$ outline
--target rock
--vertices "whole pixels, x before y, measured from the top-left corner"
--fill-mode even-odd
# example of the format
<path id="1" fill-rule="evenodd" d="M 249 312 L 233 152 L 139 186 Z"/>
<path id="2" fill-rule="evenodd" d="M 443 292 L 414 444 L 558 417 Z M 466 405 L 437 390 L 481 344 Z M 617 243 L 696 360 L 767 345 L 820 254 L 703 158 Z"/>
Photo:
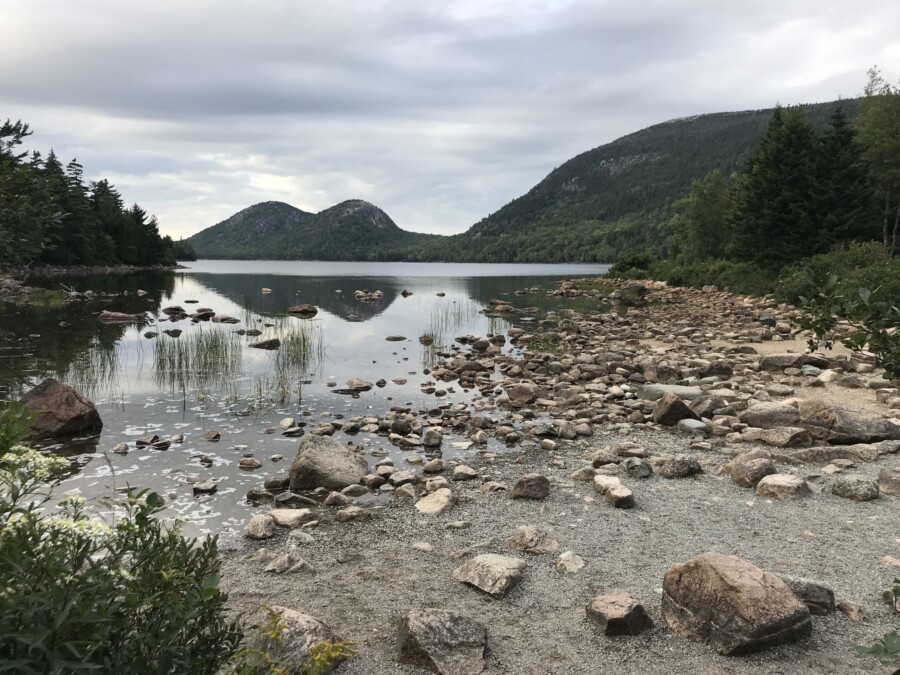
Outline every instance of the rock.
<path id="1" fill-rule="evenodd" d="M 900 425 L 876 415 L 863 413 L 831 405 L 823 401 L 806 400 L 800 403 L 800 425 L 809 430 L 814 438 L 834 444 L 869 443 L 885 440 L 900 440 Z"/>
<path id="2" fill-rule="evenodd" d="M 346 382 L 347 389 L 353 392 L 359 392 L 368 391 L 372 389 L 374 385 L 372 383 L 360 378 L 352 378 Z"/>
<path id="3" fill-rule="evenodd" d="M 800 420 L 800 414 L 797 408 L 781 403 L 771 402 L 763 402 L 752 405 L 738 415 L 741 422 L 749 426 L 765 429 L 773 429 L 777 427 L 797 427 Z"/>
<path id="4" fill-rule="evenodd" d="M 609 490 L 615 487 L 619 487 L 622 485 L 620 480 L 618 477 L 602 474 L 594 476 L 593 480 L 595 489 L 599 494 L 606 495 Z"/>
<path id="5" fill-rule="evenodd" d="M 299 509 L 287 508 L 275 508 L 268 513 L 277 526 L 293 529 L 304 523 L 314 520 L 315 516 L 311 510 L 306 508 Z"/>
<path id="6" fill-rule="evenodd" d="M 275 534 L 276 528 L 276 523 L 273 517 L 268 514 L 258 514 L 251 517 L 244 535 L 249 538 L 258 540 L 271 538 Z"/>
<path id="7" fill-rule="evenodd" d="M 54 379 L 46 379 L 23 396 L 20 402 L 26 410 L 36 417 L 28 433 L 30 438 L 44 438 L 69 436 L 83 432 L 100 430 L 103 425 L 100 416 L 93 403 L 74 389 Z"/>
<path id="8" fill-rule="evenodd" d="M 585 567 L 585 563 L 583 559 L 572 551 L 565 551 L 556 559 L 555 568 L 560 574 L 572 574 L 576 573 Z"/>
<path id="9" fill-rule="evenodd" d="M 763 430 L 759 438 L 760 441 L 768 445 L 784 448 L 787 447 L 806 447 L 813 444 L 813 438 L 809 431 L 803 428 L 797 427 L 777 427 Z"/>
<path id="10" fill-rule="evenodd" d="M 334 516 L 335 521 L 340 522 L 348 522 L 367 519 L 372 516 L 371 512 L 358 506 L 347 506 L 347 507 L 336 512 Z"/>
<path id="11" fill-rule="evenodd" d="M 771 459 L 760 457 L 741 461 L 740 455 L 739 457 L 725 465 L 725 471 L 730 475 L 733 482 L 738 485 L 744 487 L 755 487 L 764 477 L 778 473 L 774 463 Z"/>
<path id="12" fill-rule="evenodd" d="M 878 486 L 881 493 L 894 496 L 900 496 L 900 469 L 885 467 L 880 470 L 878 477 Z"/>
<path id="13" fill-rule="evenodd" d="M 271 606 L 268 610 L 278 615 L 278 623 L 281 629 L 276 639 L 269 631 L 256 631 L 253 648 L 266 654 L 286 672 L 299 673 L 307 671 L 311 648 L 323 642 L 339 643 L 344 641 L 330 627 L 312 616 L 281 606 Z M 344 661 L 346 657 L 339 657 L 327 665 L 321 666 L 316 670 L 317 674 L 328 675 Z M 264 625 L 272 617 L 259 615 L 254 623 Z"/>
<path id="14" fill-rule="evenodd" d="M 290 470 L 290 490 L 301 490 L 322 487 L 339 490 L 349 485 L 359 483 L 368 472 L 368 466 L 364 458 L 351 449 L 326 436 L 308 436 L 299 444 L 297 453 Z"/>
<path id="15" fill-rule="evenodd" d="M 637 393 L 638 398 L 644 400 L 655 401 L 663 397 L 664 394 L 669 393 L 673 394 L 678 398 L 684 400 L 694 400 L 704 395 L 702 388 L 696 387 L 662 384 L 653 383 L 642 386 Z"/>
<path id="16" fill-rule="evenodd" d="M 671 392 L 665 392 L 657 402 L 653 412 L 652 418 L 654 422 L 670 426 L 676 425 L 680 420 L 687 419 L 698 419 L 697 415 L 690 409 L 686 403 Z"/>
<path id="17" fill-rule="evenodd" d="M 478 478 L 478 473 L 472 468 L 466 465 L 459 465 L 453 468 L 452 479 L 455 481 L 461 481 L 474 480 Z"/>
<path id="18" fill-rule="evenodd" d="M 710 433 L 711 429 L 706 423 L 696 419 L 682 419 L 677 422 L 677 430 L 682 433 L 689 435 L 702 435 L 704 436 Z"/>
<path id="19" fill-rule="evenodd" d="M 408 502 L 412 502 L 416 500 L 417 495 L 415 486 L 411 483 L 406 483 L 398 487 L 394 492 L 394 498 L 399 503 Z"/>
<path id="20" fill-rule="evenodd" d="M 288 309 L 288 313 L 299 317 L 300 318 L 312 318 L 318 313 L 318 309 L 314 305 L 308 304 L 298 304 L 300 305 L 293 306 Z"/>
<path id="21" fill-rule="evenodd" d="M 519 478 L 514 485 L 510 493 L 511 497 L 517 499 L 525 499 L 542 500 L 548 498 L 550 491 L 550 482 L 548 478 L 541 474 L 526 474 Z"/>
<path id="22" fill-rule="evenodd" d="M 764 477 L 757 483 L 756 490 L 756 494 L 761 497 L 768 497 L 781 500 L 788 500 L 806 497 L 812 494 L 808 484 L 802 479 L 796 476 L 785 474 L 772 474 Z"/>
<path id="23" fill-rule="evenodd" d="M 834 593 L 831 589 L 813 580 L 804 578 L 784 575 L 779 575 L 797 597 L 806 604 L 812 615 L 823 616 L 833 613 L 836 609 Z"/>
<path id="24" fill-rule="evenodd" d="M 878 498 L 879 494 L 879 487 L 876 481 L 859 476 L 849 475 L 836 478 L 832 486 L 832 493 L 843 498 L 859 501 L 870 501 Z"/>
<path id="25" fill-rule="evenodd" d="M 538 528 L 530 525 L 524 525 L 518 527 L 516 534 L 511 538 L 507 540 L 508 545 L 514 550 L 521 552 L 534 554 L 538 555 L 542 554 L 553 553 L 559 549 L 559 545 L 550 532 Z"/>
<path id="26" fill-rule="evenodd" d="M 702 473 L 702 469 L 697 459 L 690 456 L 681 454 L 670 457 L 662 466 L 658 467 L 658 473 L 662 476 L 669 479 L 684 478 Z"/>
<path id="27" fill-rule="evenodd" d="M 194 495 L 203 494 L 211 494 L 217 492 L 217 483 L 210 480 L 209 481 L 205 481 L 193 483 L 192 487 Z"/>
<path id="28" fill-rule="evenodd" d="M 637 635 L 644 631 L 653 627 L 653 622 L 640 603 L 627 593 L 623 591 L 595 596 L 586 607 L 587 618 L 597 624 L 605 635 L 615 636 L 622 635 Z"/>
<path id="29" fill-rule="evenodd" d="M 220 440 L 221 436 L 220 432 L 216 431 L 206 431 L 203 436 L 204 440 L 212 442 L 217 442 Z"/>
<path id="30" fill-rule="evenodd" d="M 256 504 L 268 502 L 274 500 L 274 494 L 268 490 L 257 486 L 249 489 L 246 494 L 246 499 L 249 503 Z"/>
<path id="31" fill-rule="evenodd" d="M 239 461 L 239 468 L 246 470 L 254 470 L 259 468 L 262 466 L 262 462 L 256 458 L 250 457 L 242 457 Z"/>
<path id="32" fill-rule="evenodd" d="M 124 455 L 128 453 L 129 447 L 127 443 L 121 442 L 112 448 L 112 453 L 120 454 Z"/>
<path id="33" fill-rule="evenodd" d="M 398 631 L 399 659 L 416 667 L 438 672 L 442 675 L 478 675 L 484 671 L 484 654 L 487 644 L 487 630 L 483 625 L 464 615 L 450 610 L 425 608 L 420 610 L 411 610 L 400 620 Z"/>
<path id="34" fill-rule="evenodd" d="M 279 348 L 281 344 L 279 338 L 273 338 L 249 344 L 249 347 L 267 350 L 275 350 Z"/>
<path id="35" fill-rule="evenodd" d="M 455 502 L 455 497 L 449 488 L 439 488 L 416 502 L 415 507 L 418 511 L 426 515 L 434 516 L 442 514 L 452 507 Z"/>
<path id="36" fill-rule="evenodd" d="M 468 561 L 453 571 L 452 576 L 457 580 L 473 586 L 496 598 L 502 598 L 520 580 L 527 563 L 522 559 L 492 554 L 482 554 Z"/>
<path id="37" fill-rule="evenodd" d="M 648 478 L 652 475 L 653 470 L 649 464 L 641 458 L 635 457 L 630 457 L 623 460 L 619 465 L 630 477 L 638 479 Z"/>
<path id="38" fill-rule="evenodd" d="M 785 354 L 777 354 L 765 356 L 760 359 L 760 369 L 764 371 L 775 372 L 783 371 L 786 368 L 799 368 L 805 365 L 811 365 L 820 368 L 824 368 L 828 366 L 828 360 L 821 356 L 813 354 L 801 354 L 787 353 Z"/>
<path id="39" fill-rule="evenodd" d="M 147 318 L 144 313 L 132 314 L 103 310 L 98 317 L 101 322 L 109 324 L 134 323 L 143 324 L 147 322 Z"/>
<path id="40" fill-rule="evenodd" d="M 540 391 L 536 385 L 530 382 L 521 382 L 510 386 L 506 388 L 507 395 L 511 404 L 518 406 L 524 406 L 535 402 L 539 397 Z"/>
<path id="41" fill-rule="evenodd" d="M 615 508 L 624 509 L 629 509 L 634 507 L 635 503 L 633 492 L 628 488 L 622 485 L 611 487 L 606 493 L 607 503 Z"/>
<path id="42" fill-rule="evenodd" d="M 722 655 L 740 655 L 799 640 L 809 635 L 812 627 L 809 609 L 780 578 L 737 557 L 711 553 L 705 553 L 686 562 L 675 564 L 666 571 L 663 582 L 662 613 L 671 629 L 680 635 L 700 640 L 713 647 Z"/>
<path id="43" fill-rule="evenodd" d="M 425 447 L 439 447 L 442 443 L 443 439 L 443 435 L 440 427 L 429 427 L 422 433 L 422 442 Z"/>

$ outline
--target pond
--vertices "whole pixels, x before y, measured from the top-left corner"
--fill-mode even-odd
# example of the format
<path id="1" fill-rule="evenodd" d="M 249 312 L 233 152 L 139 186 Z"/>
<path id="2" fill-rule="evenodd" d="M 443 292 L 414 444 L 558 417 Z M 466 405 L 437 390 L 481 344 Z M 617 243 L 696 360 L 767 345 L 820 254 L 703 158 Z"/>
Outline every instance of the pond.
<path id="1" fill-rule="evenodd" d="M 105 425 L 99 436 L 69 441 L 54 448 L 76 457 L 78 470 L 63 482 L 62 490 L 76 490 L 89 499 L 104 499 L 128 486 L 154 489 L 166 498 L 169 514 L 185 516 L 193 533 L 212 531 L 231 534 L 241 530 L 252 507 L 245 500 L 246 490 L 288 470 L 300 439 L 283 435 L 278 423 L 289 416 L 313 429 L 320 423 L 362 416 L 380 417 L 397 404 L 422 411 L 469 402 L 471 393 L 447 383 L 443 397 L 422 391 L 427 372 L 461 335 L 503 334 L 517 322 L 535 320 L 561 303 L 546 293 L 559 279 L 603 275 L 604 265 L 534 265 L 359 263 L 283 261 L 199 261 L 182 270 L 47 280 L 42 285 L 91 291 L 87 300 L 38 306 L 0 305 L 0 399 L 12 400 L 45 377 L 55 377 L 79 390 L 95 402 Z M 347 435 L 337 431 L 336 440 L 356 443 L 369 455 L 370 465 L 386 454 L 401 460 L 407 454 L 375 434 Z M 203 307 L 234 318 L 236 324 L 170 318 L 162 311 L 176 305 L 189 313 Z M 102 310 L 132 313 L 147 312 L 146 325 L 105 325 L 97 318 Z M 185 439 L 164 450 L 134 447 L 136 438 L 154 434 L 164 439 L 180 433 Z M 486 316 L 482 310 L 496 297 L 528 312 L 501 318 Z M 217 481 L 219 490 L 214 495 L 194 497 L 188 478 Z M 381 385 L 352 396 L 340 393 L 352 377 Z M 291 316 L 288 308 L 307 303 L 319 310 L 311 319 Z M 238 469 L 239 458 L 251 454 L 264 464 L 256 472 Z M 566 306 L 586 310 L 597 306 L 589 298 L 566 299 Z M 447 439 L 445 454 L 464 451 L 465 437 Z M 278 338 L 279 349 L 256 349 L 250 344 Z M 109 452 L 120 442 L 129 442 L 128 455 Z M 209 430 L 222 434 L 217 444 L 203 439 Z"/>

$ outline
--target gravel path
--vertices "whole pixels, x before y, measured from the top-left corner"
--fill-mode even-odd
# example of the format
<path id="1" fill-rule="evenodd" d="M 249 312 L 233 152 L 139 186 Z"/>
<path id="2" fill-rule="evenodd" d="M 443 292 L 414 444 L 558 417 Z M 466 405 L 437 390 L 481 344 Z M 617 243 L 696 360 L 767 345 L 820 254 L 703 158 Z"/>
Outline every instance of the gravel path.
<path id="1" fill-rule="evenodd" d="M 688 438 L 667 431 L 637 430 L 626 439 L 643 444 L 653 456 L 683 451 L 698 457 L 706 473 L 696 478 L 668 480 L 655 475 L 648 480 L 622 479 L 635 492 L 636 508 L 626 511 L 613 509 L 586 483 L 573 483 L 569 475 L 583 464 L 583 452 L 625 439 L 597 435 L 589 442 L 562 444 L 553 456 L 528 443 L 518 452 L 483 461 L 476 454 L 463 459 L 483 475 L 511 486 L 522 473 L 542 472 L 555 482 L 549 498 L 542 502 L 510 499 L 507 492 L 480 493 L 478 480 L 450 485 L 460 501 L 442 517 L 426 518 L 408 504 L 377 508 L 371 521 L 340 524 L 323 517 L 321 526 L 310 531 L 316 542 L 297 546 L 283 534 L 267 542 L 223 541 L 226 554 L 224 582 L 236 610 L 251 614 L 262 604 L 284 605 L 308 613 L 331 625 L 342 638 L 355 642 L 359 652 L 336 672 L 343 674 L 418 673 L 422 670 L 396 662 L 396 621 L 401 614 L 411 608 L 434 607 L 458 610 L 486 624 L 490 636 L 486 672 L 518 674 L 566 673 L 717 674 L 730 673 L 837 674 L 890 672 L 873 660 L 859 657 L 851 650 L 855 644 L 870 644 L 900 623 L 880 596 L 900 570 L 881 565 L 883 556 L 900 557 L 900 510 L 897 498 L 884 496 L 863 504 L 831 495 L 830 480 L 816 465 L 779 469 L 814 476 L 814 496 L 798 502 L 768 502 L 713 471 L 729 458 L 716 452 L 691 451 Z M 814 619 L 813 636 L 804 642 L 745 657 L 721 657 L 708 648 L 670 633 L 659 612 L 663 572 L 670 565 L 710 550 L 737 555 L 769 571 L 813 578 L 832 588 L 839 600 L 848 600 L 863 609 L 864 620 L 854 623 L 841 612 Z M 451 578 L 451 571 L 464 560 L 450 560 L 452 552 L 490 541 L 477 551 L 518 555 L 529 561 L 523 582 L 504 599 L 496 600 Z M 607 638 L 585 621 L 585 605 L 598 592 L 624 589 L 643 602 L 657 626 L 638 637 Z M 586 561 L 586 567 L 574 575 L 563 575 L 554 570 L 555 555 L 514 554 L 504 541 L 525 523 L 553 531 L 562 551 L 572 550 Z M 317 568 L 315 574 L 273 575 L 242 558 L 262 546 L 283 552 L 294 546 L 297 554 Z M 900 458 L 889 456 L 849 471 L 873 478 L 881 466 L 898 466 Z M 428 542 L 435 548 L 429 553 L 410 548 L 414 542 Z M 472 523 L 466 530 L 446 527 L 454 520 Z"/>

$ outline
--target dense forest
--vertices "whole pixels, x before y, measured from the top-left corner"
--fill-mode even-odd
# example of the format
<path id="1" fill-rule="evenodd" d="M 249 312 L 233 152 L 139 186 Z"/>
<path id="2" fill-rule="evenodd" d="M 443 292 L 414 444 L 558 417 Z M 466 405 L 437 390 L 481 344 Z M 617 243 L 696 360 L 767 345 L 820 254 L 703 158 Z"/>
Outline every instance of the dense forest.
<path id="1" fill-rule="evenodd" d="M 802 107 L 776 108 L 759 143 L 740 170 L 727 175 L 716 169 L 692 181 L 688 195 L 674 202 L 668 225 L 673 235 L 664 260 L 637 246 L 617 261 L 614 273 L 632 276 L 656 276 L 674 283 L 695 285 L 720 284 L 735 290 L 760 293 L 776 290 L 787 300 L 797 300 L 802 291 L 801 268 L 812 267 L 822 272 L 837 273 L 862 287 L 888 289 L 900 295 L 900 188 L 900 90 L 885 82 L 877 70 L 872 70 L 854 124 L 843 105 L 834 105 L 827 126 L 820 132 Z"/>
<path id="2" fill-rule="evenodd" d="M 64 166 L 51 149 L 45 159 L 38 151 L 29 154 L 19 148 L 31 132 L 27 124 L 8 120 L 0 125 L 0 267 L 27 267 L 33 265 L 174 265 L 177 259 L 193 259 L 193 253 L 188 244 L 160 235 L 157 220 L 137 204 L 127 207 L 118 191 L 105 179 L 85 184 L 82 167 L 74 158 Z"/>

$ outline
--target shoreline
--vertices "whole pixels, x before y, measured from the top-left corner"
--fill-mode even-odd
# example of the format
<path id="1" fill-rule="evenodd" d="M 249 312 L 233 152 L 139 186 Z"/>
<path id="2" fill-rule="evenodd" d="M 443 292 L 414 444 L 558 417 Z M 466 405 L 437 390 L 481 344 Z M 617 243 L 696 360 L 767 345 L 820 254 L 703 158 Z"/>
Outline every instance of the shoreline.
<path id="1" fill-rule="evenodd" d="M 376 672 L 420 673 L 422 668 L 398 661 L 395 622 L 409 610 L 437 607 L 461 612 L 488 627 L 487 673 L 596 673 L 612 666 L 624 673 L 879 673 L 874 661 L 853 654 L 855 644 L 870 644 L 896 626 L 896 615 L 879 597 L 899 571 L 881 561 L 900 557 L 898 498 L 886 495 L 872 501 L 855 501 L 831 493 L 845 474 L 873 483 L 882 467 L 897 467 L 898 441 L 873 449 L 865 444 L 816 447 L 799 430 L 785 443 L 738 419 L 753 404 L 786 401 L 801 408 L 810 399 L 851 405 L 876 421 L 898 416 L 897 400 L 875 393 L 879 375 L 864 361 L 837 351 L 818 361 L 824 367 L 800 368 L 806 350 L 789 323 L 797 310 L 765 300 L 700 289 L 670 288 L 657 282 L 609 281 L 618 288 L 611 295 L 589 287 L 592 279 L 561 281 L 555 295 L 610 298 L 639 286 L 637 303 L 625 313 L 561 311 L 512 338 L 528 349 L 521 359 L 493 354 L 487 339 L 469 340 L 455 358 L 435 367 L 429 377 L 455 385 L 476 362 L 483 376 L 468 381 L 480 394 L 465 419 L 427 420 L 443 426 L 443 434 L 467 435 L 476 443 L 436 474 L 420 475 L 422 446 L 411 445 L 406 460 L 390 470 L 415 474 L 404 490 L 389 488 L 387 504 L 375 504 L 357 486 L 321 505 L 329 490 L 306 492 L 315 521 L 289 532 L 280 527 L 271 539 L 224 542 L 223 584 L 236 611 L 252 614 L 260 604 L 277 604 L 308 613 L 330 625 L 341 639 L 354 641 L 359 652 L 335 672 L 349 674 Z M 660 614 L 662 575 L 669 566 L 708 551 L 736 555 L 773 573 L 812 578 L 833 590 L 844 609 L 814 620 L 812 638 L 748 656 L 722 657 L 709 647 L 673 634 Z M 702 415 L 709 430 L 697 436 L 652 420 L 655 403 L 638 396 L 643 386 L 655 382 L 698 389 L 725 413 Z M 656 626 L 637 637 L 604 638 L 585 618 L 585 606 L 596 593 L 625 589 L 643 604 Z M 801 477 L 811 489 L 807 498 L 785 501 L 769 498 L 734 483 L 724 467 L 746 453 L 772 459 L 780 472 Z M 503 599 L 493 599 L 451 577 L 453 569 L 480 552 L 524 558 L 524 580 Z M 559 541 L 556 553 L 539 555 L 514 551 L 508 541 L 522 524 L 539 527 Z M 429 492 L 428 478 L 443 476 L 456 501 L 444 514 L 424 516 L 412 504 Z M 634 492 L 635 508 L 614 509 L 594 486 L 596 476 L 616 476 Z M 545 474 L 552 488 L 545 500 L 512 499 L 508 491 L 522 475 Z M 621 471 L 624 455 L 643 457 L 653 470 L 649 478 L 637 479 Z M 664 477 L 666 465 L 683 457 L 694 461 L 702 471 L 690 477 Z M 557 556 L 567 550 L 584 559 L 585 567 L 572 575 L 556 571 Z M 284 554 L 304 563 L 294 574 L 265 571 L 266 565 Z M 510 446 L 508 452 L 491 452 L 477 440 L 486 433 Z M 822 471 L 833 457 L 854 457 L 835 472 Z M 390 421 L 416 414 L 395 411 L 384 416 Z M 488 363 L 499 378 L 483 379 Z"/>

